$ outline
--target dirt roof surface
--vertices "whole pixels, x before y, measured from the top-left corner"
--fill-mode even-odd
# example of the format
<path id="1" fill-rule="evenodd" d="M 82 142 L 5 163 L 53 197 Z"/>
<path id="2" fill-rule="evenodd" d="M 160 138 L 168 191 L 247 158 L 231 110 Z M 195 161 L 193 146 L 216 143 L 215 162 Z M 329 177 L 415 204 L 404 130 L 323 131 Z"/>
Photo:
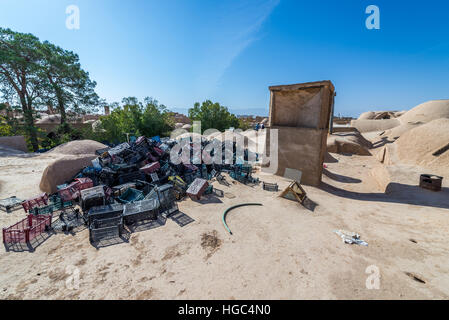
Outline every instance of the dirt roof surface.
<path id="1" fill-rule="evenodd" d="M 421 104 L 408 111 L 399 118 L 402 123 L 407 123 L 411 122 L 414 123 L 419 122 L 426 123 L 436 119 L 443 118 L 449 118 L 449 100 L 433 100 Z"/>
<path id="2" fill-rule="evenodd" d="M 449 175 L 449 118 L 441 118 L 427 123 L 406 132 L 394 143 L 397 145 L 397 154 L 400 161 L 407 164 L 413 164 L 432 169 L 446 168 Z"/>

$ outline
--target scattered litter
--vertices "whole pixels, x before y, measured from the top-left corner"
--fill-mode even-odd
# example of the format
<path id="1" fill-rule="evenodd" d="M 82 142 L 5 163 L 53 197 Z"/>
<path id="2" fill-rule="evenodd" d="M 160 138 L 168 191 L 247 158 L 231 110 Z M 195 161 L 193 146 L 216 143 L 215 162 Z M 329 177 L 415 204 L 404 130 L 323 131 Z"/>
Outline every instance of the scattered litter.
<path id="1" fill-rule="evenodd" d="M 427 189 L 433 191 L 441 191 L 443 177 L 435 175 L 427 174 L 422 174 L 421 173 L 419 187 Z"/>
<path id="2" fill-rule="evenodd" d="M 260 179 L 252 177 L 252 175 L 253 169 L 251 165 L 240 164 L 236 164 L 233 168 L 233 170 L 228 174 L 235 180 L 236 180 L 241 183 L 246 184 L 258 184 Z"/>
<path id="3" fill-rule="evenodd" d="M 277 183 L 271 183 L 263 182 L 263 190 L 277 192 L 279 190 L 278 185 Z"/>
<path id="4" fill-rule="evenodd" d="M 53 231 L 58 232 L 73 232 L 77 228 L 82 226 L 86 223 L 80 213 L 79 209 L 69 208 L 71 209 L 62 211 L 59 215 L 59 219 L 53 222 L 52 223 L 52 227 Z"/>
<path id="5" fill-rule="evenodd" d="M 189 224 L 195 221 L 194 219 L 182 212 L 180 212 L 178 211 L 170 216 L 170 219 L 179 225 L 180 227 L 184 227 Z"/>
<path id="6" fill-rule="evenodd" d="M 15 196 L 12 196 L 12 197 L 5 199 L 1 199 L 0 202 L 0 210 L 2 210 L 6 212 L 7 213 L 9 213 L 14 210 L 20 208 L 23 201 Z"/>
<path id="7" fill-rule="evenodd" d="M 226 198 L 231 199 L 235 198 L 236 196 L 234 194 L 227 192 L 225 192 L 224 195 Z"/>
<path id="8" fill-rule="evenodd" d="M 215 195 L 219 197 L 223 197 L 224 195 L 224 191 L 215 188 L 211 185 L 209 185 L 206 189 L 204 193 L 205 195 L 211 194 Z"/>
<path id="9" fill-rule="evenodd" d="M 262 206 L 262 204 L 258 203 L 243 203 L 245 204 L 241 204 L 235 205 L 225 210 L 222 216 L 222 221 L 226 230 L 232 235 L 232 233 L 228 226 L 226 222 L 226 217 L 229 211 L 230 211 L 236 208 L 244 206 Z"/>
<path id="10" fill-rule="evenodd" d="M 405 272 L 405 274 L 413 280 L 420 283 L 425 284 L 426 284 L 426 281 L 422 279 L 422 277 L 410 272 Z"/>
<path id="11" fill-rule="evenodd" d="M 305 191 L 297 181 L 293 181 L 282 193 L 280 196 L 287 199 L 297 201 L 301 203 L 302 204 L 306 198 L 306 193 Z"/>
<path id="12" fill-rule="evenodd" d="M 352 232 L 349 232 L 341 230 L 335 230 L 334 232 L 341 237 L 344 243 L 352 244 L 356 244 L 366 246 L 368 246 L 368 243 L 360 239 L 360 235 L 356 233 Z"/>
<path id="13" fill-rule="evenodd" d="M 0 200 L 0 209 L 8 212 L 12 209 L 21 205 L 33 218 L 26 218 L 32 223 L 32 227 L 24 227 L 21 233 L 16 232 L 19 225 L 24 226 L 27 221 L 22 221 L 3 232 L 4 241 L 12 241 L 18 237 L 20 241 L 33 235 L 25 235 L 28 229 L 41 226 L 54 231 L 74 232 L 83 223 L 89 230 L 89 238 L 92 243 L 115 237 L 121 237 L 130 230 L 136 230 L 136 225 L 144 225 L 146 220 L 151 223 L 171 217 L 189 217 L 184 214 L 175 215 L 179 210 L 176 201 L 182 200 L 186 195 L 195 200 L 200 200 L 202 195 L 207 194 L 223 197 L 236 198 L 233 194 L 214 188 L 209 181 L 216 178 L 220 184 L 230 186 L 222 173 L 227 173 L 236 181 L 246 184 L 259 184 L 259 179 L 252 176 L 255 169 L 248 161 L 249 151 L 245 149 L 243 159 L 237 159 L 235 141 L 232 152 L 226 152 L 226 142 L 222 142 L 222 164 L 203 164 L 195 151 L 192 142 L 183 147 L 183 151 L 189 151 L 190 163 L 185 162 L 177 164 L 171 162 L 170 155 L 172 148 L 177 144 L 177 140 L 157 136 L 150 138 L 129 136 L 128 141 L 112 147 L 103 148 L 95 151 L 97 158 L 92 160 L 90 166 L 85 167 L 69 180 L 57 186 L 57 192 L 50 195 L 45 193 L 25 201 L 13 197 L 8 199 Z M 208 141 L 204 140 L 201 144 L 200 156 L 212 159 L 214 150 L 206 151 Z M 190 218 L 178 224 L 185 224 L 194 220 Z M 53 227 L 51 224 L 53 215 L 55 218 Z M 232 162 L 225 161 L 229 155 Z M 46 218 L 44 225 L 39 222 Z"/>
<path id="14" fill-rule="evenodd" d="M 159 181 L 159 177 L 158 177 L 157 173 L 152 173 L 150 174 L 151 180 L 152 182 L 157 183 Z"/>

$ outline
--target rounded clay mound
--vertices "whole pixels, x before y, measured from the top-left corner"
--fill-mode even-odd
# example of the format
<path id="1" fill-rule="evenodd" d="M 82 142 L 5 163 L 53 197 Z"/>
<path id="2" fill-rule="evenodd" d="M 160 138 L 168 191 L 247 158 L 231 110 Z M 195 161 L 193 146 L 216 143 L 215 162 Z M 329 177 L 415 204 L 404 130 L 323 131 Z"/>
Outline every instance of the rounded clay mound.
<path id="1" fill-rule="evenodd" d="M 334 134 L 328 137 L 327 144 L 327 151 L 333 153 L 348 154 L 367 155 L 371 155 L 368 149 L 372 148 L 372 144 L 367 140 L 358 132 L 348 132 L 346 133 L 342 133 Z"/>
<path id="2" fill-rule="evenodd" d="M 419 126 L 406 132 L 395 142 L 397 150 L 397 155 L 400 161 L 407 164 L 419 165 L 420 166 L 432 168 L 449 168 L 449 118 L 441 118 Z"/>
<path id="3" fill-rule="evenodd" d="M 96 150 L 106 148 L 107 146 L 103 144 L 96 141 L 90 140 L 77 140 L 71 141 L 60 145 L 47 152 L 50 153 L 69 155 L 94 155 Z"/>
<path id="4" fill-rule="evenodd" d="M 449 118 L 449 100 L 433 100 L 421 104 L 415 107 L 404 114 L 399 118 L 402 123 L 412 123 L 419 122 L 426 123 L 436 119 L 443 118 Z"/>
<path id="5" fill-rule="evenodd" d="M 97 157 L 94 155 L 72 155 L 70 156 L 64 156 L 63 158 L 57 159 L 48 165 L 45 169 L 42 175 L 39 187 L 41 190 L 50 194 L 57 191 L 57 186 L 64 183 L 69 180 L 83 168 L 86 166 L 91 165 L 91 161 Z"/>
<path id="6" fill-rule="evenodd" d="M 376 112 L 370 111 L 362 113 L 359 117 L 358 120 L 369 120 L 374 119 L 375 115 L 375 113 Z"/>

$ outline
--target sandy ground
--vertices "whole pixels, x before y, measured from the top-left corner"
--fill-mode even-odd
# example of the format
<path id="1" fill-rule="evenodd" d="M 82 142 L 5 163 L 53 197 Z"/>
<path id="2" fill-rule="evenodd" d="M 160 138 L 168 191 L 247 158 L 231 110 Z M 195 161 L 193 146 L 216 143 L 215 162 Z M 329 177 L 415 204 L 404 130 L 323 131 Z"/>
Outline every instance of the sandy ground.
<path id="1" fill-rule="evenodd" d="M 332 154 L 320 188 L 305 187 L 309 197 L 318 206 L 312 211 L 295 202 L 278 197 L 279 193 L 263 191 L 261 185 L 253 187 L 235 183 L 228 177 L 229 187 L 214 182 L 215 187 L 225 192 L 225 197 L 208 196 L 199 202 L 184 200 L 178 204 L 182 214 L 168 220 L 160 227 L 131 234 L 127 242 L 96 249 L 89 242 L 87 229 L 73 235 L 56 234 L 40 243 L 34 252 L 8 252 L 2 247 L 0 253 L 0 299 L 447 299 L 449 295 L 449 204 L 442 199 L 442 195 L 449 199 L 449 189 L 445 188 L 438 197 L 431 192 L 409 185 L 403 185 L 403 191 L 385 194 L 371 174 L 371 169 L 378 164 L 374 157 Z M 46 164 L 57 155 L 23 156 L 0 155 L 0 199 L 12 196 L 26 198 L 36 194 L 41 174 Z M 334 232 L 335 228 L 358 232 L 363 240 L 369 243 L 368 247 L 344 244 Z M 221 222 L 222 212 L 231 205 L 246 202 L 260 202 L 264 206 L 239 208 L 229 213 L 227 221 L 234 235 L 227 234 Z M 366 282 L 369 275 L 366 271 L 372 265 L 380 270 L 380 289 L 367 289 Z M 9 214 L 0 211 L 0 225 L 5 227 L 24 217 L 24 212 L 20 210 Z M 258 173 L 260 180 L 279 183 L 281 190 L 290 182 L 279 177 Z M 79 288 L 73 288 L 71 280 L 76 273 L 70 273 L 75 267 L 79 272 Z M 195 221 L 181 227 L 190 218 Z"/>

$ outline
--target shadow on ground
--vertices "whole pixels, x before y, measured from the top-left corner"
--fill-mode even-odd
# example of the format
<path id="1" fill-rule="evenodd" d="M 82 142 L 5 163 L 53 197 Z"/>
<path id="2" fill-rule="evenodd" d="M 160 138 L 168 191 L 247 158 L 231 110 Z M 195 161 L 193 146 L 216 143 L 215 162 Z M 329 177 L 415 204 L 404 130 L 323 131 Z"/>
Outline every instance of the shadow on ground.
<path id="1" fill-rule="evenodd" d="M 346 176 L 334 173 L 326 169 L 323 169 L 323 174 L 333 180 L 344 183 L 361 183 L 362 181 L 362 180 Z"/>
<path id="2" fill-rule="evenodd" d="M 180 211 L 177 212 L 172 214 L 169 218 L 176 223 L 181 227 L 183 227 L 195 221 L 195 220 L 186 214 Z"/>
<path id="3" fill-rule="evenodd" d="M 442 190 L 438 192 L 423 189 L 418 186 L 395 183 L 388 184 L 385 193 L 363 193 L 345 190 L 322 182 L 319 188 L 336 196 L 362 201 L 388 202 L 393 203 L 398 203 L 431 207 L 449 209 L 449 188 L 442 188 Z"/>

